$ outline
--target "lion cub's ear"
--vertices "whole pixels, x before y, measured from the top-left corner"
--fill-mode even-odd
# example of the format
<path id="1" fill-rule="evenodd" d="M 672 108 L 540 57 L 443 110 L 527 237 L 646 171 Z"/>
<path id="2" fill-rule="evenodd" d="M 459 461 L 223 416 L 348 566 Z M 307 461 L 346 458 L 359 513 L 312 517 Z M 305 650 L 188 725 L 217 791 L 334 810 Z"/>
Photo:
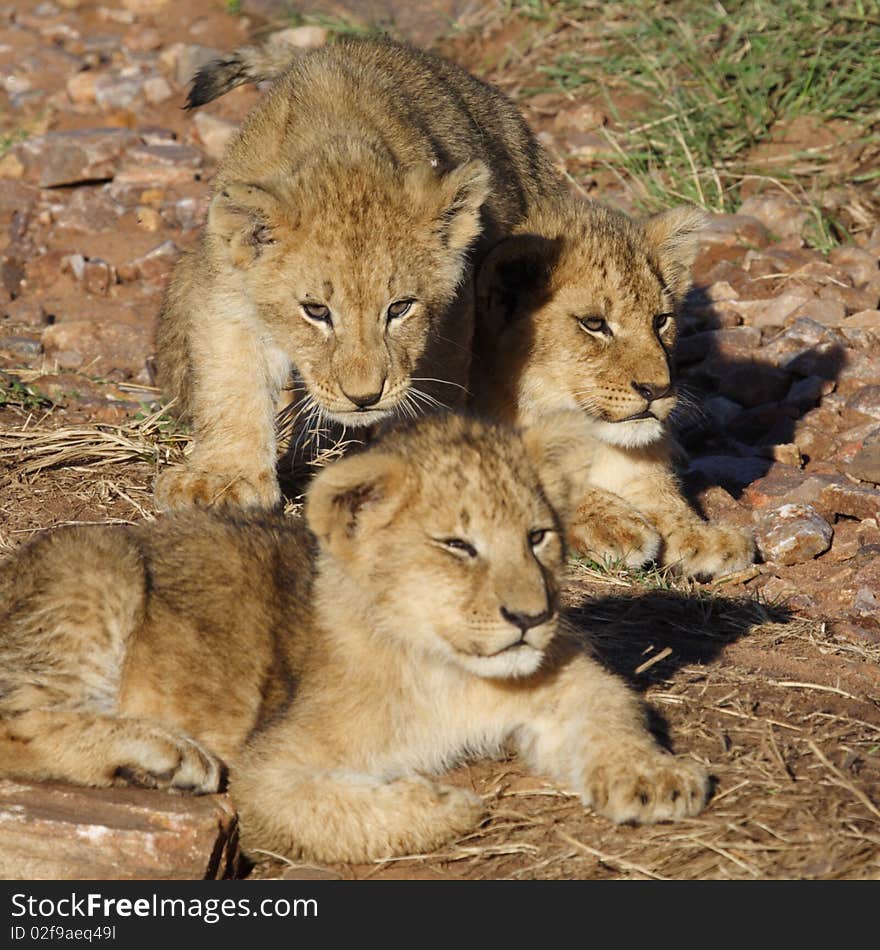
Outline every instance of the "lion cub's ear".
<path id="1" fill-rule="evenodd" d="M 446 247 L 456 251 L 464 251 L 481 232 L 480 210 L 489 194 L 491 183 L 490 173 L 483 161 L 473 160 L 440 175 L 429 166 L 421 166 L 407 173 L 405 187 L 415 203 L 425 208 L 430 221 Z"/>
<path id="2" fill-rule="evenodd" d="M 699 233 L 707 226 L 708 219 L 705 213 L 697 207 L 684 205 L 653 216 L 643 221 L 644 232 L 655 252 L 660 271 L 669 291 L 679 301 L 689 289 L 691 281 L 690 271 L 698 250 Z"/>
<path id="3" fill-rule="evenodd" d="M 521 429 L 521 437 L 527 453 L 536 469 L 544 492 L 564 525 L 570 521 L 589 482 L 589 476 L 598 442 L 593 433 L 595 424 L 579 410 L 564 410 L 543 415 L 538 423 Z"/>
<path id="4" fill-rule="evenodd" d="M 476 281 L 476 305 L 481 323 L 495 331 L 542 306 L 551 295 L 551 276 L 560 252 L 560 241 L 533 234 L 522 234 L 505 239 L 495 246 L 481 264 Z"/>
<path id="5" fill-rule="evenodd" d="M 338 554 L 349 552 L 366 533 L 385 527 L 408 498 L 412 487 L 412 476 L 404 460 L 397 456 L 375 451 L 368 451 L 329 464 L 316 475 L 308 491 L 305 507 L 305 516 L 310 528 L 323 545 Z"/>
<path id="6" fill-rule="evenodd" d="M 246 267 L 260 255 L 265 247 L 275 243 L 277 229 L 284 219 L 283 210 L 278 199 L 264 188 L 253 184 L 231 183 L 221 188 L 214 197 L 209 208 L 207 226 L 208 232 L 228 246 L 231 261 L 235 267 Z"/>

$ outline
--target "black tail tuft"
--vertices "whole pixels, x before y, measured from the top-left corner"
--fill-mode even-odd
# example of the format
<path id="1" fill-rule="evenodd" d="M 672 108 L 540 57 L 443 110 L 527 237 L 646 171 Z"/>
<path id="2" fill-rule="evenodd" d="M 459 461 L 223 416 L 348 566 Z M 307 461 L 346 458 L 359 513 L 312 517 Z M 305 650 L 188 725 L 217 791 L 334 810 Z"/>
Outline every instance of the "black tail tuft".
<path id="1" fill-rule="evenodd" d="M 247 66 L 239 56 L 233 55 L 228 58 L 213 60 L 198 70 L 193 79 L 184 108 L 190 110 L 205 104 L 223 95 L 237 86 L 250 81 Z"/>

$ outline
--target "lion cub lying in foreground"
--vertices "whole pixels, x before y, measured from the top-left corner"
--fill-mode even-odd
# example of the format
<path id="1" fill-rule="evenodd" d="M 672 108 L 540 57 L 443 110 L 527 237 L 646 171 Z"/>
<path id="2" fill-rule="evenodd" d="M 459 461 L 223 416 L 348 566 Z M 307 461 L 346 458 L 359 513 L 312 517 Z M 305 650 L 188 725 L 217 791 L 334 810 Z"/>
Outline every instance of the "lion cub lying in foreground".
<path id="1" fill-rule="evenodd" d="M 572 547 L 601 560 L 610 557 L 633 567 L 655 557 L 689 575 L 713 575 L 742 569 L 754 560 L 753 539 L 734 527 L 704 523 L 684 500 L 672 469 L 669 419 L 677 403 L 673 364 L 677 311 L 690 285 L 690 272 L 704 218 L 696 208 L 683 206 L 638 222 L 601 204 L 567 199 L 536 209 L 515 235 L 497 245 L 482 264 L 477 280 L 477 351 L 471 380 L 477 406 L 492 415 L 522 425 L 539 425 L 546 415 L 565 411 L 582 420 L 582 470 L 593 486 L 583 495 L 568 534 Z"/>
<path id="2" fill-rule="evenodd" d="M 558 467 L 569 435 L 548 425 L 519 437 L 503 427 L 441 416 L 389 434 L 373 447 L 324 468 L 309 487 L 306 523 L 280 516 L 191 511 L 134 527 L 63 528 L 24 547 L 0 568 L 0 774 L 94 785 L 128 784 L 207 793 L 219 788 L 225 762 L 246 848 L 323 861 L 358 861 L 429 850 L 474 828 L 485 809 L 477 795 L 427 779 L 468 755 L 492 755 L 511 746 L 537 771 L 577 790 L 598 813 L 618 822 L 653 822 L 695 815 L 707 800 L 707 774 L 695 761 L 666 754 L 648 733 L 638 699 L 558 628 L 558 579 L 564 559 L 559 516 L 546 497 L 563 500 L 569 488 Z"/>

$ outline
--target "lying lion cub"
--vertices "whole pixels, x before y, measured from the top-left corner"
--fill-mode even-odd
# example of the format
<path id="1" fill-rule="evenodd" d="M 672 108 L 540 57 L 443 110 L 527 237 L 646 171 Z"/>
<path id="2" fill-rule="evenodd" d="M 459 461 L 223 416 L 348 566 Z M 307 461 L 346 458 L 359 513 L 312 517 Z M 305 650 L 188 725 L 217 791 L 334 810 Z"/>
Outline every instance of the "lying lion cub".
<path id="1" fill-rule="evenodd" d="M 677 403 L 673 364 L 677 311 L 690 285 L 690 272 L 704 218 L 697 209 L 684 206 L 639 222 L 599 204 L 568 200 L 544 203 L 520 228 L 521 233 L 498 244 L 483 262 L 477 279 L 477 357 L 472 368 L 475 403 L 490 414 L 523 425 L 537 425 L 549 413 L 565 411 L 582 418 L 585 446 L 580 466 L 591 482 L 570 525 L 569 540 L 574 548 L 597 559 L 619 559 L 632 568 L 656 557 L 690 575 L 713 575 L 742 569 L 754 560 L 753 539 L 736 528 L 703 522 L 684 499 L 672 470 L 668 421 Z"/>
<path id="2" fill-rule="evenodd" d="M 385 419 L 461 402 L 466 391 L 473 330 L 472 255 L 507 234 L 528 208 L 560 189 L 558 177 L 511 101 L 445 60 L 390 41 L 348 39 L 291 59 L 290 50 L 278 60 L 248 48 L 204 67 L 195 81 L 188 105 L 198 105 L 236 85 L 268 76 L 278 79 L 235 135 L 218 169 L 207 221 L 199 243 L 178 264 L 161 312 L 157 338 L 157 365 L 164 392 L 193 426 L 193 450 L 185 466 L 167 469 L 156 484 L 157 500 L 166 508 L 223 502 L 269 508 L 281 499 L 276 473 L 276 410 L 281 390 L 292 381 L 302 397 L 289 408 L 300 427 L 362 429 Z"/>
<path id="3" fill-rule="evenodd" d="M 30 543 L 0 568 L 0 774 L 104 786 L 124 784 L 206 793 L 218 790 L 225 762 L 246 848 L 323 861 L 358 861 L 429 850 L 474 828 L 485 810 L 479 796 L 429 779 L 464 757 L 516 748 L 532 768 L 578 791 L 587 805 L 616 822 L 653 822 L 695 815 L 707 800 L 707 773 L 693 760 L 665 754 L 647 730 L 639 701 L 620 680 L 606 672 L 558 627 L 558 578 L 564 561 L 559 516 L 546 498 L 564 499 L 567 431 L 547 425 L 520 438 L 505 428 L 456 417 L 437 417 L 389 434 L 375 446 L 328 466 L 314 479 L 307 496 L 306 523 L 271 514 L 253 517 L 195 510 L 134 527 L 64 528 Z"/>

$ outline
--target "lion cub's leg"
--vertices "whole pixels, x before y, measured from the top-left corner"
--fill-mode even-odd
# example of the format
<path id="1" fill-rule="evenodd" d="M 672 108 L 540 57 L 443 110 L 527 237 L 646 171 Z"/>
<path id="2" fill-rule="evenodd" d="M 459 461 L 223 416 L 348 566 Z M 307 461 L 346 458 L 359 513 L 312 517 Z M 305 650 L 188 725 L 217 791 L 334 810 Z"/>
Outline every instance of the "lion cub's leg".
<path id="1" fill-rule="evenodd" d="M 568 526 L 568 543 L 574 551 L 599 562 L 622 562 L 626 567 L 635 568 L 655 558 L 660 551 L 661 541 L 659 533 L 634 507 L 612 492 L 597 488 L 589 488 L 581 494 L 578 507 Z"/>
<path id="2" fill-rule="evenodd" d="M 0 719 L 0 773 L 37 780 L 57 780 L 92 786 L 133 785 L 142 787 L 208 793 L 218 791 L 221 775 L 220 762 L 188 736 L 148 720 L 113 716 L 93 712 L 50 708 L 33 710 Z"/>
<path id="3" fill-rule="evenodd" d="M 617 822 L 651 823 L 697 815 L 705 804 L 709 790 L 709 779 L 705 770 L 697 761 L 663 751 L 648 730 L 640 703 L 626 685 L 583 654 L 572 656 L 558 676 L 539 686 L 533 695 L 534 714 L 518 734 L 521 753 L 535 770 L 575 789 L 598 814 Z"/>
<path id="4" fill-rule="evenodd" d="M 274 753 L 251 757 L 233 771 L 229 787 L 241 817 L 244 849 L 259 848 L 296 858 L 303 857 L 323 862 L 362 862 L 403 854 L 424 853 L 473 830 L 486 810 L 480 798 L 465 789 L 439 784 L 415 774 L 388 781 L 379 777 L 341 770 L 318 771 L 307 763 L 309 741 L 298 731 L 294 739 L 276 745 Z M 312 762 L 321 762 L 323 749 L 316 748 Z M 297 752 L 295 761 L 288 751 L 293 747 Z"/>
<path id="5" fill-rule="evenodd" d="M 202 791 L 216 790 L 220 780 L 219 763 L 191 739 L 155 722 L 114 715 L 128 643 L 143 621 L 147 594 L 146 572 L 136 545 L 118 529 L 61 529 L 18 553 L 0 572 L 0 772 L 22 778 L 62 780 L 91 785 L 135 784 Z"/>
<path id="6" fill-rule="evenodd" d="M 190 383 L 189 408 L 193 426 L 193 448 L 185 463 L 162 472 L 156 482 L 156 499 L 161 508 L 171 509 L 193 505 L 208 506 L 227 503 L 245 507 L 275 507 L 281 497 L 276 474 L 276 406 L 281 386 L 289 370 L 289 364 L 264 341 L 249 324 L 227 314 L 220 320 L 204 320 L 190 328 L 188 344 L 193 365 L 193 378 Z"/>

